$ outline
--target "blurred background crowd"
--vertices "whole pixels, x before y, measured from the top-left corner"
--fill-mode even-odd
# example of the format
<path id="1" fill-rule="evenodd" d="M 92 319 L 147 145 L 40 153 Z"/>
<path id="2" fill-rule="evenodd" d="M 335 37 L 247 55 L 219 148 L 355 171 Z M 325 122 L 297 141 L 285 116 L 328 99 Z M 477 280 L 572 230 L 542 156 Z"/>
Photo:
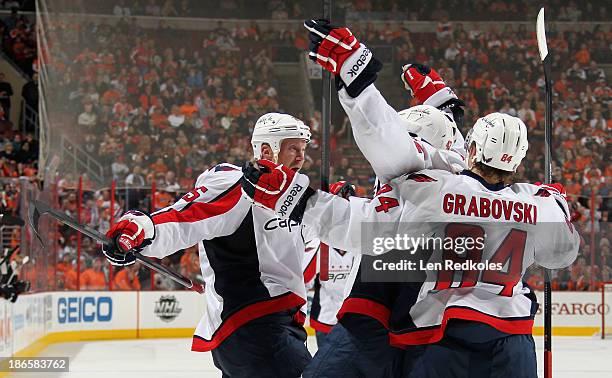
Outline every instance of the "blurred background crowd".
<path id="1" fill-rule="evenodd" d="M 20 94 L 0 73 L 0 176 L 37 178 L 38 132 L 17 126 L 6 117 L 11 106 L 21 102 L 38 103 L 38 56 L 44 56 L 46 74 L 57 93 L 46 98 L 45 107 L 55 109 L 54 128 L 69 125 L 79 131 L 69 138 L 103 167 L 106 181 L 102 186 L 86 174 L 65 173 L 55 182 L 57 207 L 104 233 L 125 209 L 155 210 L 169 205 L 191 189 L 199 173 L 223 161 L 241 165 L 251 157 L 250 136 L 254 122 L 263 112 L 292 110 L 285 105 L 294 92 L 277 74 L 280 64 L 298 60 L 309 44 L 300 20 L 320 12 L 318 4 L 287 0 L 267 1 L 223 0 L 159 0 L 98 2 L 57 0 L 53 3 L 80 13 L 115 15 L 119 21 L 51 22 L 47 31 L 52 44 L 37 51 L 34 17 L 20 13 L 30 5 L 19 1 L 0 1 L 7 11 L 0 16 L 2 51 L 27 78 Z M 399 76 L 403 64 L 418 62 L 436 68 L 446 82 L 466 104 L 464 135 L 479 116 L 497 111 L 520 117 L 529 128 L 530 149 L 517 174 L 517 181 L 544 181 L 543 151 L 544 81 L 534 31 L 523 24 L 504 23 L 485 30 L 476 21 L 534 21 L 539 6 L 530 1 L 437 1 L 425 7 L 410 1 L 337 1 L 336 21 L 346 22 L 357 37 L 382 55 L 392 78 L 376 84 L 398 110 L 417 104 L 403 89 Z M 612 65 L 610 19 L 605 1 L 549 1 L 547 20 L 591 22 L 588 28 L 558 28 L 554 23 L 546 36 L 553 56 L 554 90 L 554 179 L 564 184 L 570 197 L 572 216 L 583 238 L 579 257 L 571 268 L 560 272 L 553 283 L 556 290 L 596 290 L 599 282 L 612 280 L 609 227 L 611 172 L 608 143 L 611 126 L 611 91 L 605 67 Z M 63 227 L 57 237 L 57 264 L 50 269 L 59 289 L 97 289 L 113 285 L 113 289 L 174 288 L 173 284 L 137 267 L 111 273 L 94 243 Z M 335 111 L 332 120 L 332 180 L 345 179 L 356 184 L 360 196 L 369 196 L 374 176 L 353 142 L 348 121 L 341 111 Z M 313 135 L 304 169 L 316 182 L 320 160 L 320 111 L 307 118 L 300 110 L 292 112 L 312 127 Z M 238 23 L 215 19 L 213 28 L 187 32 L 163 17 L 268 19 L 283 22 L 272 28 L 264 22 Z M 164 263 L 197 280 L 200 273 L 195 247 L 164 259 Z M 2 187 L 2 210 L 18 213 L 18 186 L 9 181 Z M 424 21 L 435 24 L 435 31 L 425 31 L 397 21 Z M 544 287 L 540 269 L 533 269 L 527 281 L 536 288 Z M 134 21 L 134 16 L 150 16 L 155 27 L 145 28 Z M 110 181 L 115 181 L 115 191 L 112 195 Z M 80 248 L 81 262 L 75 259 Z"/>

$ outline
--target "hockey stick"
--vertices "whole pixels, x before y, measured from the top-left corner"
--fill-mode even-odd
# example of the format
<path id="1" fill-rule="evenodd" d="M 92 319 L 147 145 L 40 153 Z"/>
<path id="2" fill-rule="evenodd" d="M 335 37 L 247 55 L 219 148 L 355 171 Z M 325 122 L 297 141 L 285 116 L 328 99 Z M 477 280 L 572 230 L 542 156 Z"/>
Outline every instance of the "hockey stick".
<path id="1" fill-rule="evenodd" d="M 11 276 L 7 279 L 7 284 L 10 284 L 13 278 L 13 277 L 18 276 L 22 267 L 29 262 L 29 256 L 25 256 L 22 260 L 20 265 L 18 267 L 17 264 L 14 260 L 11 264 L 12 271 Z M 12 263 L 15 262 L 14 266 Z"/>
<path id="2" fill-rule="evenodd" d="M 331 113 L 331 75 L 329 71 L 323 69 L 322 78 L 322 98 L 321 121 L 322 125 L 321 148 L 321 191 L 329 192 L 330 168 L 330 135 Z M 320 255 L 320 270 L 319 279 L 326 282 L 329 278 L 329 247 L 325 244 L 321 242 Z M 322 0 L 323 12 L 323 18 L 331 22 L 332 16 L 332 10 L 333 0 Z"/>
<path id="3" fill-rule="evenodd" d="M 552 59 L 548 52 L 545 30 L 544 11 L 543 6 L 539 12 L 537 18 L 536 27 L 538 47 L 543 66 L 545 79 L 546 102 L 545 113 L 545 179 L 547 183 L 552 183 L 552 100 L 551 65 Z M 552 304 L 551 273 L 549 269 L 544 269 L 544 276 L 545 280 L 544 285 L 544 378 L 552 378 Z"/>
<path id="4" fill-rule="evenodd" d="M 113 245 L 114 241 L 98 231 L 90 227 L 81 224 L 67 215 L 50 207 L 50 206 L 40 201 L 34 200 L 30 202 L 29 213 L 29 220 L 30 226 L 39 240 L 44 245 L 38 231 L 38 221 L 42 215 L 47 214 L 62 223 L 87 236 L 105 245 Z M 151 259 L 142 255 L 139 252 L 129 251 L 126 253 L 131 253 L 137 260 L 147 267 L 169 278 L 183 286 L 199 293 L 204 293 L 204 286 L 200 284 L 195 284 L 188 278 L 171 270 Z"/>
<path id="5" fill-rule="evenodd" d="M 9 261 L 11 257 L 16 251 L 20 249 L 20 246 L 17 246 L 10 250 L 6 249 L 3 256 L 0 260 L 0 265 L 4 264 L 4 263 Z"/>

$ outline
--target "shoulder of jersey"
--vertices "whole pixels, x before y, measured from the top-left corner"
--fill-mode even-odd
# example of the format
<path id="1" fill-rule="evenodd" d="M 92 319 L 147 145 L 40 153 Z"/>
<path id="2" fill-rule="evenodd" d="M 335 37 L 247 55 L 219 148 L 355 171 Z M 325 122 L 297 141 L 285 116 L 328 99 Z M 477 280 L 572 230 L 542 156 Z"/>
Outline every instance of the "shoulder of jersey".
<path id="1" fill-rule="evenodd" d="M 541 198 L 553 198 L 561 196 L 559 192 L 553 188 L 527 183 L 516 183 L 510 186 L 514 192 L 518 193 L 538 199 Z"/>
<path id="2" fill-rule="evenodd" d="M 196 182 L 196 187 L 205 187 L 210 190 L 218 190 L 222 191 L 236 184 L 242 176 L 242 172 L 241 168 L 235 165 L 227 163 L 221 163 L 203 172 L 198 178 Z"/>

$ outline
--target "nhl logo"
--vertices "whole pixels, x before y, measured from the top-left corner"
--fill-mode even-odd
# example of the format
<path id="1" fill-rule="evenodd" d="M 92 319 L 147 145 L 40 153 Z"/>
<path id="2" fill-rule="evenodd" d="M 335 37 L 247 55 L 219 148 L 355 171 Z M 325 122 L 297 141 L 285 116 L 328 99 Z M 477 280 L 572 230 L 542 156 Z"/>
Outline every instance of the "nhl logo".
<path id="1" fill-rule="evenodd" d="M 162 321 L 167 322 L 171 322 L 180 314 L 182 310 L 179 306 L 179 303 L 175 296 L 171 295 L 166 296 L 161 296 L 159 300 L 155 302 L 155 307 L 154 312 Z"/>

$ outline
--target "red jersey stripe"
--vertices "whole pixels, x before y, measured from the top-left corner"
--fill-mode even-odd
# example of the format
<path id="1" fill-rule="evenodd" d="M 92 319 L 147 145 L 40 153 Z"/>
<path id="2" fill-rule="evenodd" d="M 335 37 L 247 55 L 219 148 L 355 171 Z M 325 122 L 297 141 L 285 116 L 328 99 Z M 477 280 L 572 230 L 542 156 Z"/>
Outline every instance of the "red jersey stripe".
<path id="1" fill-rule="evenodd" d="M 237 329 L 252 320 L 277 312 L 302 306 L 306 301 L 294 293 L 290 292 L 284 295 L 260 302 L 249 305 L 238 311 L 225 320 L 215 332 L 211 340 L 207 340 L 194 335 L 192 342 L 192 351 L 200 352 L 204 352 L 212 350 L 218 346 Z"/>
<path id="2" fill-rule="evenodd" d="M 307 283 L 314 279 L 314 278 L 316 274 L 316 267 L 317 253 L 315 253 L 305 269 L 303 274 L 304 278 L 304 282 Z"/>
<path id="3" fill-rule="evenodd" d="M 416 330 L 406 333 L 389 333 L 390 345 L 397 347 L 401 347 L 409 345 L 419 345 L 435 343 L 439 341 L 443 338 L 445 329 L 450 319 L 460 319 L 483 323 L 487 324 L 502 332 L 510 334 L 532 334 L 534 319 L 522 319 L 500 318 L 480 312 L 476 310 L 468 308 L 451 307 L 445 310 L 441 325 L 422 330 Z"/>
<path id="4" fill-rule="evenodd" d="M 310 326 L 317 331 L 321 332 L 326 333 L 326 334 L 330 332 L 333 326 L 318 321 L 312 318 L 310 318 Z"/>
<path id="5" fill-rule="evenodd" d="M 340 319 L 347 313 L 354 313 L 369 316 L 379 321 L 384 327 L 389 328 L 389 324 L 390 310 L 382 304 L 368 299 L 360 298 L 347 298 L 343 304 L 336 317 Z"/>
<path id="6" fill-rule="evenodd" d="M 227 212 L 238 203 L 242 194 L 240 185 L 237 185 L 226 194 L 209 202 L 192 202 L 186 206 L 181 210 L 171 209 L 152 216 L 155 225 L 173 222 L 185 222 L 190 223 L 199 221 L 223 214 Z"/>

